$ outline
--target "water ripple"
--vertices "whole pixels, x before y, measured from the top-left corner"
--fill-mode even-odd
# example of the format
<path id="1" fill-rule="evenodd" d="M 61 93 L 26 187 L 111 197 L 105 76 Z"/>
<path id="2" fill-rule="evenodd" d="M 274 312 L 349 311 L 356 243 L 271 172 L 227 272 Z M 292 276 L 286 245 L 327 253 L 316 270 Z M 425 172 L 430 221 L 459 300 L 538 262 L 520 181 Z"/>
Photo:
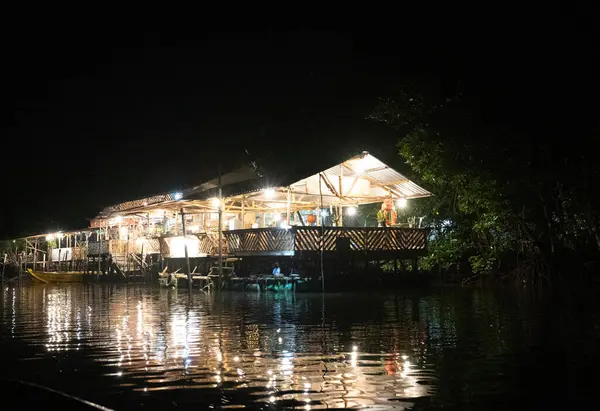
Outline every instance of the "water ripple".
<path id="1" fill-rule="evenodd" d="M 490 382 L 507 377 L 500 367 L 515 355 L 514 348 L 527 345 L 514 343 L 515 335 L 526 342 L 526 329 L 513 313 L 506 313 L 484 300 L 478 304 L 455 302 L 452 295 L 419 297 L 408 294 L 399 296 L 242 294 L 193 294 L 140 286 L 108 285 L 47 285 L 20 289 L 8 287 L 2 291 L 0 343 L 4 345 L 18 343 L 20 348 L 12 366 L 12 372 L 33 378 L 52 387 L 116 408 L 135 407 L 168 408 L 190 406 L 233 408 L 296 408 L 305 409 L 363 407 L 374 409 L 403 409 L 412 407 L 422 399 L 447 395 L 466 395 L 460 378 L 440 378 L 441 372 L 451 376 L 455 373 L 485 394 L 501 393 L 500 384 Z M 465 363 L 478 364 L 478 375 L 473 377 L 462 367 Z"/>

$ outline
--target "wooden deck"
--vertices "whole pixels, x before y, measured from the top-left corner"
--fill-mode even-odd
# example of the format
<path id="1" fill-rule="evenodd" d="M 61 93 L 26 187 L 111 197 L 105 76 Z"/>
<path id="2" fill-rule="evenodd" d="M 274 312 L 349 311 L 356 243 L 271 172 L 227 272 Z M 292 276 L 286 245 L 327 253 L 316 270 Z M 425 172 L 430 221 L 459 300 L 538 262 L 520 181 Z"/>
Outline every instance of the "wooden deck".
<path id="1" fill-rule="evenodd" d="M 394 227 L 324 227 L 293 227 L 289 229 L 273 228 L 251 229 L 223 231 L 227 242 L 229 254 L 240 256 L 292 256 L 319 252 L 322 244 L 324 252 L 375 253 L 399 257 L 412 257 L 426 254 L 427 248 L 427 229 L 398 228 Z"/>

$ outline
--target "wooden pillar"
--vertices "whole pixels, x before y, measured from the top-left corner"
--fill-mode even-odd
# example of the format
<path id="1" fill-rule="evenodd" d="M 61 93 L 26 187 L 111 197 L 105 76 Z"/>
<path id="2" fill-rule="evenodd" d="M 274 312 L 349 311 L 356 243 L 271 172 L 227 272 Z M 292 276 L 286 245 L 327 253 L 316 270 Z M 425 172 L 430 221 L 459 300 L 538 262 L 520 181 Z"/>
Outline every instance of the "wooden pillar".
<path id="1" fill-rule="evenodd" d="M 86 253 L 84 257 L 85 257 L 85 269 L 86 273 L 89 273 L 89 239 L 90 233 L 88 232 L 86 232 Z"/>
<path id="2" fill-rule="evenodd" d="M 100 259 L 102 248 L 102 231 L 101 226 L 98 231 L 98 252 L 97 259 L 98 257 L 98 262 L 97 269 L 98 267 L 97 276 L 98 281 L 99 279 L 99 278 L 101 270 L 101 257 Z"/>
<path id="3" fill-rule="evenodd" d="M 141 248 L 141 255 L 140 259 L 141 265 L 140 267 L 144 280 L 148 280 L 146 278 L 146 271 L 144 265 L 145 260 L 144 255 L 144 244 L 142 241 Z"/>
<path id="4" fill-rule="evenodd" d="M 130 273 L 131 269 L 130 263 L 129 244 L 129 228 L 128 226 L 127 231 L 126 242 L 125 253 L 127 265 L 127 277 L 129 278 Z"/>
<path id="5" fill-rule="evenodd" d="M 290 187 L 288 187 L 287 191 L 287 195 L 286 214 L 286 223 L 289 227 L 291 220 L 291 191 Z"/>
<path id="6" fill-rule="evenodd" d="M 175 234 L 176 236 L 179 235 L 178 220 L 177 222 L 178 218 L 178 213 L 179 212 L 175 211 Z"/>
<path id="7" fill-rule="evenodd" d="M 72 260 L 76 271 L 77 271 L 80 264 L 79 261 L 79 255 L 77 255 L 77 259 L 74 258 L 74 254 L 72 252 Z M 77 250 L 77 233 L 75 233 L 73 239 L 73 247 L 75 251 L 76 249 L 78 254 L 79 254 L 79 250 Z"/>
<path id="8" fill-rule="evenodd" d="M 219 225 L 218 230 L 218 245 L 219 267 L 219 276 L 221 279 L 223 275 L 222 258 L 222 219 L 223 209 L 222 192 L 221 171 L 221 167 L 219 163 L 218 176 L 218 193 L 219 199 L 218 222 Z"/>
<path id="9" fill-rule="evenodd" d="M 190 264 L 189 260 L 188 251 L 186 240 L 186 232 L 185 217 L 185 213 L 183 207 L 181 209 L 182 230 L 183 232 L 184 246 L 185 264 L 186 272 L 188 280 L 188 288 L 191 293 L 192 290 L 192 276 L 190 268 Z"/>
<path id="10" fill-rule="evenodd" d="M 241 225 L 242 229 L 245 229 L 244 217 L 245 215 L 245 196 L 242 196 L 241 205 Z"/>
<path id="11" fill-rule="evenodd" d="M 37 255 L 38 243 L 39 239 L 36 237 L 34 245 L 33 260 L 33 270 L 36 271 Z"/>

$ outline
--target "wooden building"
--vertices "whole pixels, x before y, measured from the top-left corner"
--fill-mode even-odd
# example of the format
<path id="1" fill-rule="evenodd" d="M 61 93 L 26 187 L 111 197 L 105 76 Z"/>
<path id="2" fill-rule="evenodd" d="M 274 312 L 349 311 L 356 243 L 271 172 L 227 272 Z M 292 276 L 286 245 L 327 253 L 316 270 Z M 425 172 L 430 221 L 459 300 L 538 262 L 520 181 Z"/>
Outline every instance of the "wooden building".
<path id="1" fill-rule="evenodd" d="M 262 258 L 269 257 L 310 258 L 315 255 L 343 253 L 351 258 L 370 259 L 413 259 L 427 252 L 427 230 L 404 223 L 380 227 L 357 227 L 353 218 L 359 205 L 386 202 L 398 207 L 406 206 L 407 201 L 430 196 L 430 193 L 366 151 L 341 163 L 296 181 L 284 181 L 272 186 L 246 166 L 181 192 L 167 193 L 114 205 L 103 209 L 85 230 L 28 237 L 29 250 L 35 250 L 36 256 L 29 258 L 37 267 L 86 261 L 86 270 L 108 257 L 124 273 L 142 270 L 157 259 L 164 261 L 187 258 L 196 259 L 223 257 Z M 53 245 L 49 249 L 40 244 L 44 241 Z M 37 254 L 42 249 L 46 250 L 42 259 Z"/>

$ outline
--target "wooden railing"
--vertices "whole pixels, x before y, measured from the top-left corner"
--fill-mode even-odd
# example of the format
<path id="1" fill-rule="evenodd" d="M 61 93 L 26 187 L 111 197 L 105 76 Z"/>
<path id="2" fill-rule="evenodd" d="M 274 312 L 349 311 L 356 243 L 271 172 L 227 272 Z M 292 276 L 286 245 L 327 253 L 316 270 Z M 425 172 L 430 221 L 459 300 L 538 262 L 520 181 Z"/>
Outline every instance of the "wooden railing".
<path id="1" fill-rule="evenodd" d="M 291 254 L 298 252 L 320 251 L 322 245 L 324 251 L 341 251 L 341 246 L 352 251 L 369 252 L 383 251 L 392 252 L 403 251 L 424 252 L 427 248 L 427 230 L 423 229 L 376 227 L 307 227 L 294 227 L 290 229 L 271 228 L 234 230 L 224 232 L 230 252 L 236 254 L 259 254 L 263 253 L 278 254 Z"/>
<path id="2" fill-rule="evenodd" d="M 411 252 L 422 253 L 427 250 L 427 230 L 395 227 L 294 227 L 289 229 L 273 228 L 265 228 L 223 231 L 222 254 L 249 255 L 293 255 L 297 252 L 317 252 L 321 250 L 321 245 L 325 252 L 341 251 L 345 250 L 359 252 Z M 134 240 L 109 240 L 101 243 L 101 253 L 116 255 L 136 253 L 141 253 L 141 245 Z M 200 253 L 213 256 L 218 254 L 218 239 L 215 233 L 198 234 Z M 144 253 L 155 253 L 159 252 L 166 257 L 170 256 L 169 248 L 164 239 L 144 239 Z M 97 255 L 100 243 L 96 242 L 90 242 L 88 255 Z"/>
<path id="3" fill-rule="evenodd" d="M 338 239 L 344 238 L 349 240 L 349 248 L 353 251 L 387 251 L 410 250 L 426 250 L 427 244 L 426 240 L 427 236 L 427 230 L 420 229 L 377 227 L 325 227 L 321 238 L 321 227 L 295 227 L 295 251 L 319 251 L 321 246 L 322 240 L 324 251 L 335 251 L 337 248 Z"/>
<path id="4" fill-rule="evenodd" d="M 260 228 L 256 229 L 232 230 L 223 232 L 225 238 L 227 242 L 229 252 L 235 254 L 259 254 L 263 253 L 278 254 L 293 254 L 294 250 L 294 231 L 285 229 L 271 228 Z"/>

